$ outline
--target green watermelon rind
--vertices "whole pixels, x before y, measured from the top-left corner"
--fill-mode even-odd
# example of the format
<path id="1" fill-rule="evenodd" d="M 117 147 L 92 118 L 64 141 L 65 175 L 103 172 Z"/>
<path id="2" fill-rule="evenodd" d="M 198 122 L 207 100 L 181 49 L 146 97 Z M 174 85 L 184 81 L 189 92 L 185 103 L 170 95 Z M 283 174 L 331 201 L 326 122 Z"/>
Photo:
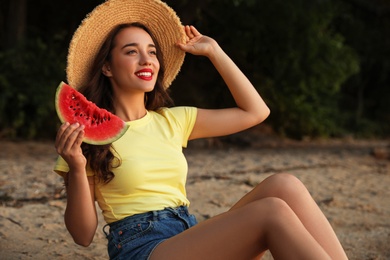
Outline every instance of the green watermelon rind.
<path id="1" fill-rule="evenodd" d="M 103 140 L 96 140 L 85 135 L 83 141 L 83 142 L 94 145 L 103 145 L 112 143 L 120 138 L 125 134 L 129 127 L 129 125 L 127 125 L 123 120 L 123 126 L 121 129 L 115 136 L 107 138 Z M 70 86 L 65 83 L 61 82 L 57 88 L 55 98 L 55 106 L 57 114 L 62 124 L 63 123 L 65 122 L 65 119 L 60 110 L 60 99 L 59 97 L 64 86 Z M 82 95 L 81 92 L 80 95 Z M 113 115 L 113 116 L 117 117 L 114 115 Z"/>

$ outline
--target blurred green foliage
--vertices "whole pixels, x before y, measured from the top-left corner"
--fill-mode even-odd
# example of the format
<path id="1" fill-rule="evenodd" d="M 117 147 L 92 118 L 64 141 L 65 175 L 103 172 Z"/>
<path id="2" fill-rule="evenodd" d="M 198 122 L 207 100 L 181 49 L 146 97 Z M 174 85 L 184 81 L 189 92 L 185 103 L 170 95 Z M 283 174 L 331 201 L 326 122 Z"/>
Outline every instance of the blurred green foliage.
<path id="1" fill-rule="evenodd" d="M 57 124 L 54 103 L 54 98 L 55 88 L 65 76 L 64 68 L 66 60 L 66 53 L 59 46 L 61 35 L 58 40 L 55 36 L 50 44 L 44 42 L 39 38 L 35 38 L 0 53 L 0 87 L 0 135 L 15 138 L 19 138 L 52 137 Z"/>
<path id="2" fill-rule="evenodd" d="M 233 59 L 251 80 L 271 108 L 271 114 L 267 121 L 280 135 L 296 138 L 311 137 L 337 137 L 348 135 L 359 137 L 388 137 L 390 132 L 389 107 L 385 102 L 390 100 L 389 38 L 390 34 L 390 4 L 383 6 L 380 1 L 348 0 L 341 1 L 281 0 L 268 1 L 264 0 L 218 0 L 199 7 L 193 11 L 197 16 L 186 22 L 195 24 L 203 33 L 214 36 Z M 207 60 L 193 62 L 193 57 L 188 57 L 181 76 L 173 88 L 179 100 L 183 97 L 179 90 L 187 84 L 196 85 L 190 89 L 192 95 L 187 96 L 187 88 L 183 95 L 186 95 L 184 104 L 191 102 L 195 104 L 204 103 L 209 107 L 232 105 L 230 96 Z M 201 77 L 193 75 L 193 71 L 198 71 Z M 203 94 L 207 92 L 207 100 Z"/>
<path id="3" fill-rule="evenodd" d="M 347 79 L 344 83 L 341 92 L 341 96 L 340 109 L 343 113 L 344 120 L 342 127 L 358 133 L 362 137 L 379 136 L 384 136 L 389 137 L 390 131 L 390 18 L 390 1 L 359 1 L 343 1 L 340 7 L 341 14 L 333 21 L 335 27 L 346 39 L 345 43 L 352 48 L 357 53 L 359 60 L 360 72 Z"/>
<path id="4" fill-rule="evenodd" d="M 386 5 L 381 1 L 347 0 L 217 0 L 181 1 L 167 0 L 166 2 L 176 10 L 184 24 L 194 24 L 202 33 L 214 37 L 254 84 L 271 108 L 271 114 L 266 122 L 280 135 L 296 138 L 308 137 L 334 137 L 346 135 L 365 137 L 389 137 L 390 129 L 390 32 L 390 4 Z M 10 47 L 0 43 L 0 137 L 37 138 L 54 136 L 58 123 L 54 109 L 54 92 L 60 81 L 65 80 L 66 53 L 70 38 L 84 15 L 101 1 L 95 0 L 79 2 L 75 0 L 61 1 L 36 8 L 28 1 L 29 8 L 27 37 L 19 44 Z M 195 105 L 200 107 L 217 108 L 230 106 L 234 103 L 221 78 L 206 58 L 188 55 L 180 73 L 170 89 L 177 105 Z M 6 26 L 2 23 L 9 14 L 2 12 L 0 16 L 0 36 L 4 36 Z"/>

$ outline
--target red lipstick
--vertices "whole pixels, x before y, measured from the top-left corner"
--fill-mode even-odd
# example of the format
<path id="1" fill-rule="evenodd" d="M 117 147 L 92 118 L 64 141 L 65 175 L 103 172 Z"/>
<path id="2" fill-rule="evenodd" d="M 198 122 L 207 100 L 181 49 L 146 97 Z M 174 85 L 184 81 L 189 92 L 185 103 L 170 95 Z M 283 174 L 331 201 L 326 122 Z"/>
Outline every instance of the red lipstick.
<path id="1" fill-rule="evenodd" d="M 141 79 L 149 81 L 150 80 L 152 80 L 153 73 L 152 69 L 143 69 L 138 71 L 134 74 Z"/>

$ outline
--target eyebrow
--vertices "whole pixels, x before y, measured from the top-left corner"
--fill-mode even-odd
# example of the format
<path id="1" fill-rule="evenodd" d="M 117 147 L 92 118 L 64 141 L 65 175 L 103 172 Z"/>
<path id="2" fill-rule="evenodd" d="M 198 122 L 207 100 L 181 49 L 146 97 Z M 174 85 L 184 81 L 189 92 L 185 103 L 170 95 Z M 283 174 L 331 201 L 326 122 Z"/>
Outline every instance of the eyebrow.
<path id="1" fill-rule="evenodd" d="M 127 43 L 129 44 L 125 44 L 121 49 L 123 49 L 127 47 L 138 46 L 140 45 L 137 43 Z M 157 47 L 153 44 L 148 44 L 148 47 L 152 47 L 155 48 Z"/>

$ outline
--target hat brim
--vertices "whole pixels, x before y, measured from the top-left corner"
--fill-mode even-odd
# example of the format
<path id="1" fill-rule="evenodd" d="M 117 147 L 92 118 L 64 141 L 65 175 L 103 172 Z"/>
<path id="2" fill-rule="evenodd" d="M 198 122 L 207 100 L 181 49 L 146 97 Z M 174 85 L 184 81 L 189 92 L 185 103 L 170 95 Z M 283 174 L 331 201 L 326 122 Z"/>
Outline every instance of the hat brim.
<path id="1" fill-rule="evenodd" d="M 165 75 L 163 81 L 164 88 L 168 88 L 179 72 L 184 60 L 185 52 L 180 49 L 176 46 L 177 42 L 185 40 L 185 35 L 179 18 L 174 11 L 165 3 L 158 0 L 109 0 L 95 8 L 92 12 L 88 14 L 74 34 L 69 47 L 66 70 L 68 83 L 75 88 L 79 88 L 87 84 L 87 77 L 88 76 L 95 58 L 109 32 L 117 25 L 122 24 L 138 22 L 146 26 L 151 32 L 157 40 L 162 52 L 165 68 Z"/>

